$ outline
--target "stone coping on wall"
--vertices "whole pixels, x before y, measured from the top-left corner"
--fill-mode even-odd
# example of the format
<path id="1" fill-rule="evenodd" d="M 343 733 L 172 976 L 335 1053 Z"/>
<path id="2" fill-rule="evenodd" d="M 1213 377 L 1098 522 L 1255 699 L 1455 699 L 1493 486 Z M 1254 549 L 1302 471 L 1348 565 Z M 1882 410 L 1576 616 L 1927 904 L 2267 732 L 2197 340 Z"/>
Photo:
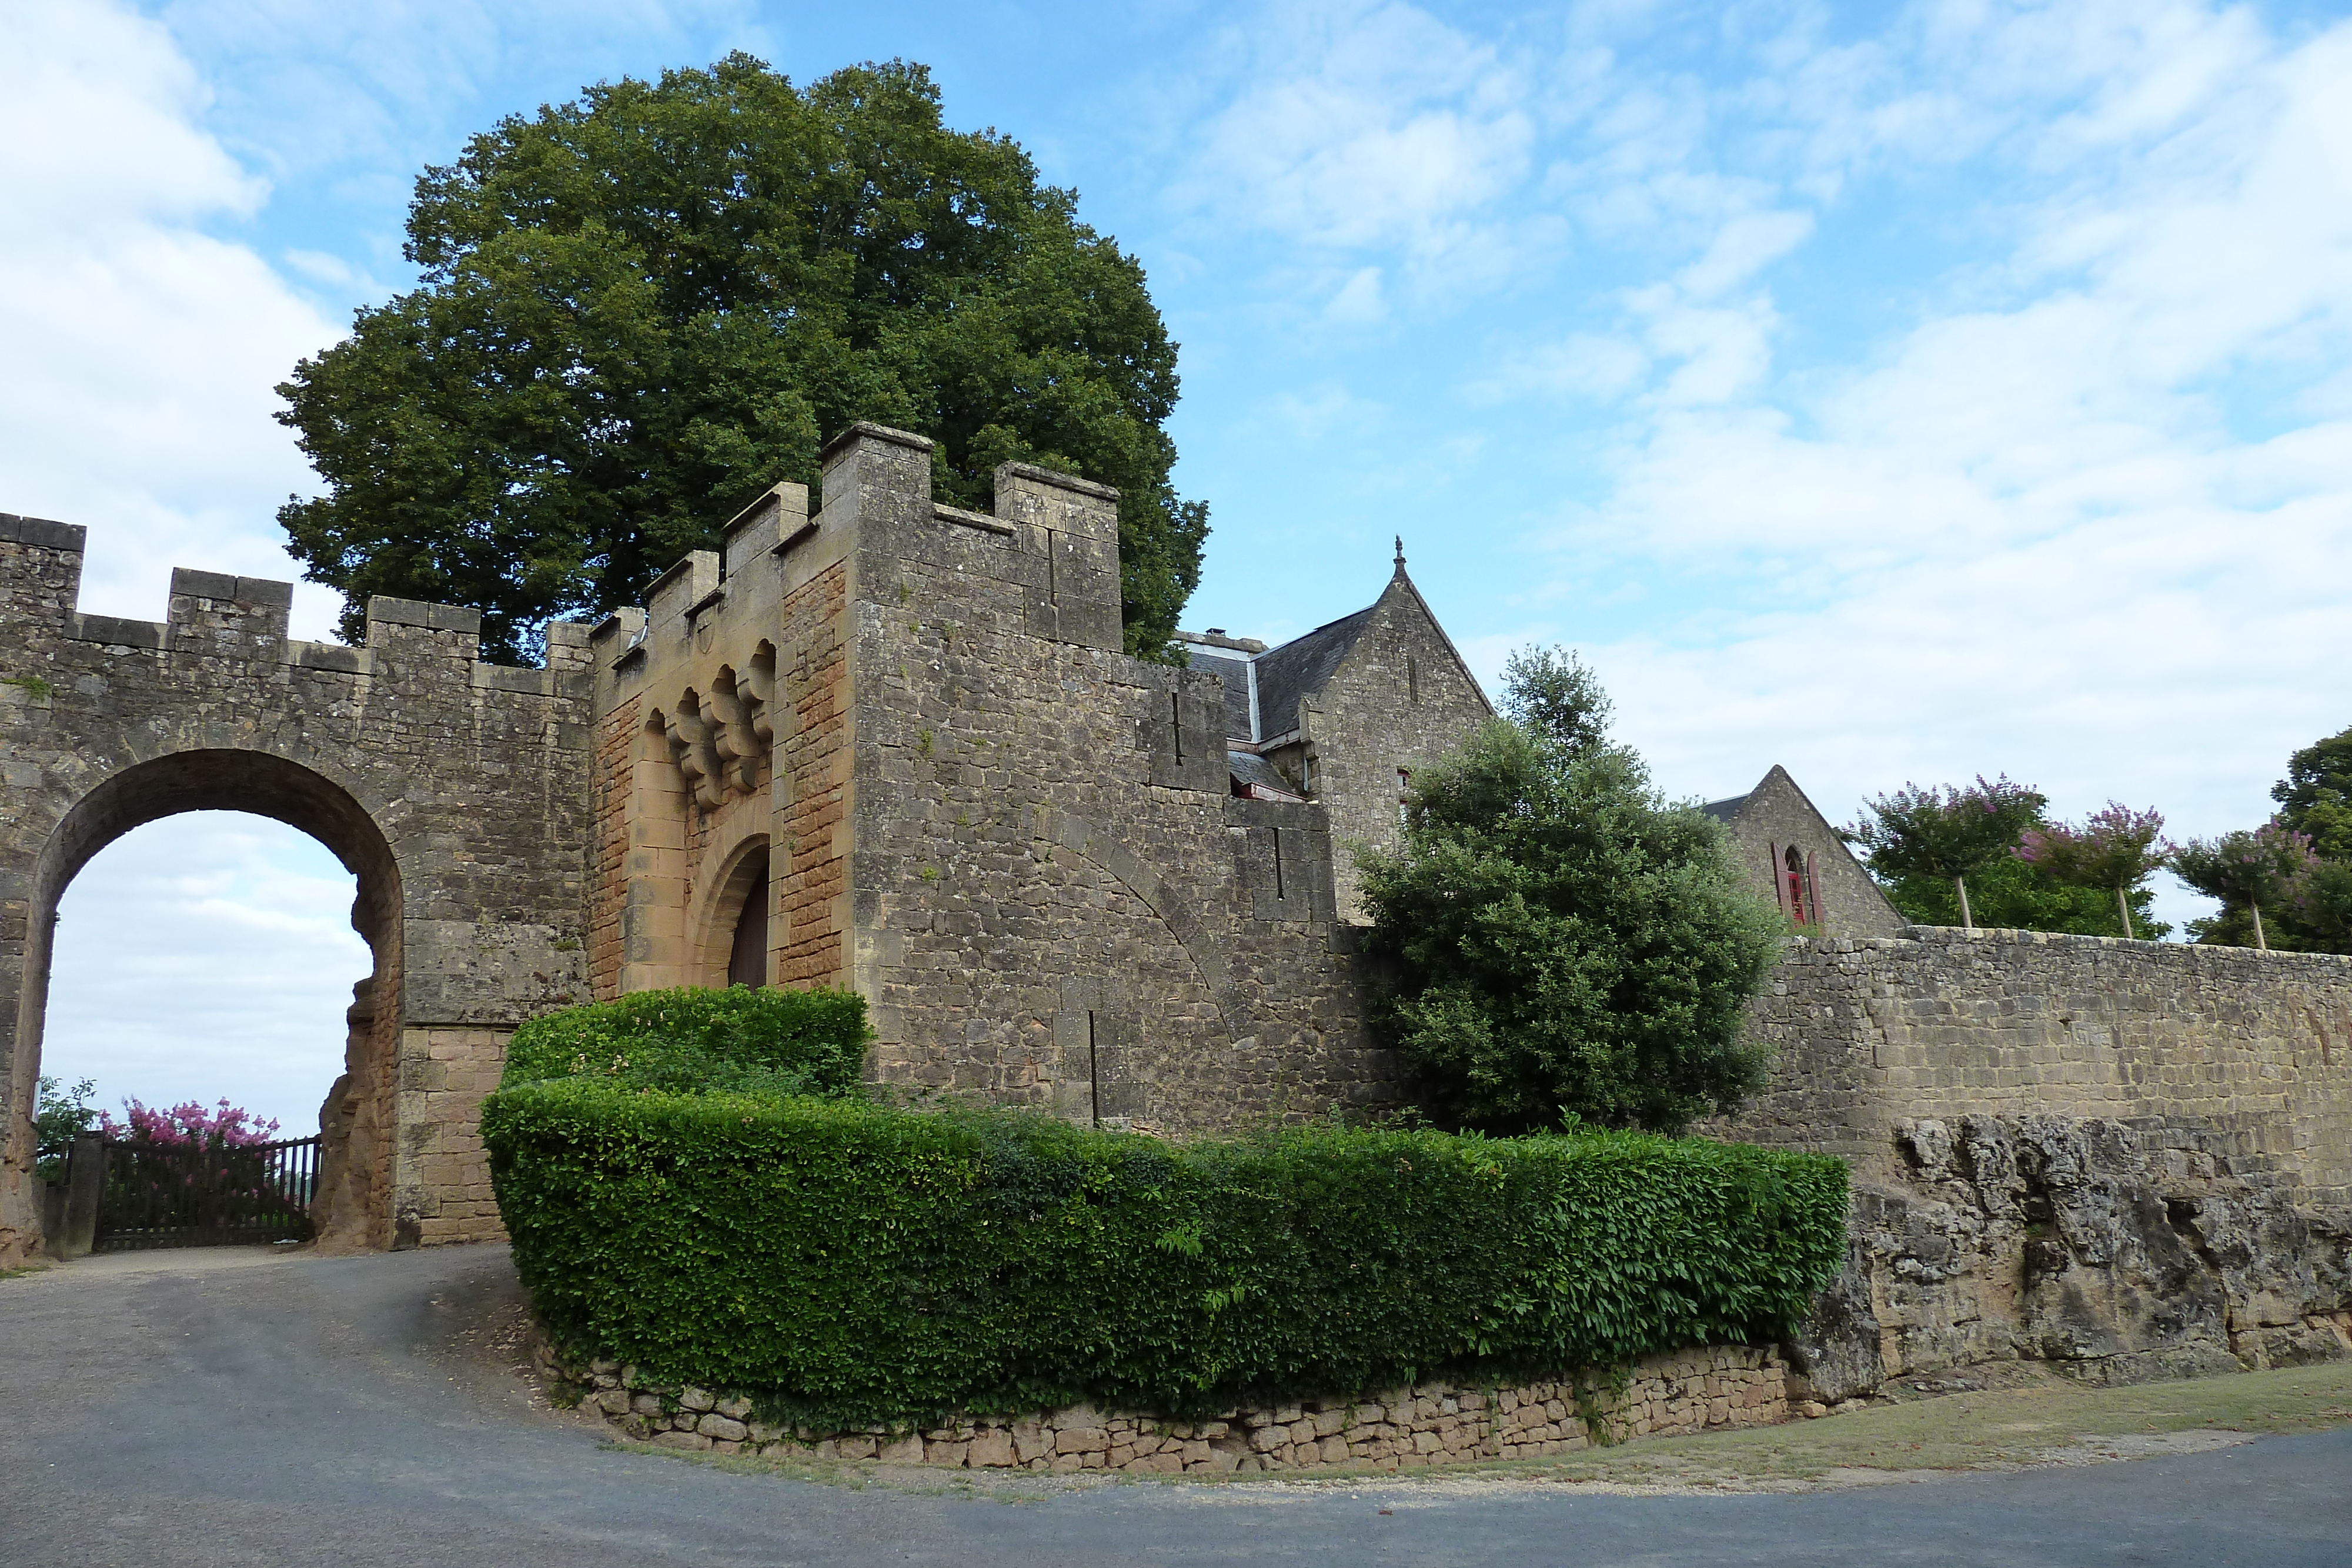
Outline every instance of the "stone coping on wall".
<path id="1" fill-rule="evenodd" d="M 1908 946 L 1955 947 L 1977 944 L 2097 947 L 2138 951 L 2152 950 L 2207 960 L 2254 960 L 2342 967 L 2352 966 L 2352 956 L 2220 945 L 1993 927 L 1966 927 L 1906 925 L 1898 936 L 1802 937 L 1819 950 L 1840 952 L 1897 948 Z"/>
<path id="2" fill-rule="evenodd" d="M 918 1431 L 822 1432 L 761 1421 L 751 1399 L 643 1379 L 635 1367 L 609 1361 L 569 1362 L 541 1343 L 534 1353 L 560 1403 L 572 1396 L 629 1438 L 682 1449 L 888 1462 L 982 1469 L 1209 1474 L 1349 1467 L 1382 1471 L 1571 1453 L 1602 1442 L 1774 1424 L 1789 1419 L 1788 1369 L 1775 1350 L 1742 1345 L 1703 1347 L 1649 1357 L 1636 1363 L 1620 1387 L 1607 1375 L 1483 1388 L 1430 1380 L 1370 1397 L 1234 1407 L 1212 1419 L 1183 1422 L 1081 1404 L 1021 1417 L 966 1416 Z"/>

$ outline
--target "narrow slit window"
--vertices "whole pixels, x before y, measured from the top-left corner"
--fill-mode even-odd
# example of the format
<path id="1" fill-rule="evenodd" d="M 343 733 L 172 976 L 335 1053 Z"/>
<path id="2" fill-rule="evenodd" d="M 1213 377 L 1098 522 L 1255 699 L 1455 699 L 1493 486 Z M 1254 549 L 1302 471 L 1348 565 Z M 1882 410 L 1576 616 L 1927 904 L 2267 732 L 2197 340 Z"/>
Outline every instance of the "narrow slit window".
<path id="1" fill-rule="evenodd" d="M 1277 900 L 1285 897 L 1285 881 L 1282 845 L 1282 831 L 1278 826 L 1270 830 L 1273 850 L 1273 862 L 1275 890 Z"/>
<path id="2" fill-rule="evenodd" d="M 1091 1008 L 1087 1014 L 1090 1113 L 1091 1124 L 1099 1128 L 1101 1121 L 1099 1103 L 1099 1068 L 1097 1038 L 1097 1015 Z"/>
<path id="3" fill-rule="evenodd" d="M 1185 760 L 1181 712 L 1181 693 L 1171 692 L 1171 729 L 1176 760 L 1180 763 Z"/>
<path id="4" fill-rule="evenodd" d="M 1408 697 L 1409 703 L 1417 706 L 1419 699 L 1419 689 L 1417 659 L 1408 654 L 1406 670 L 1407 675 Z"/>
<path id="5" fill-rule="evenodd" d="M 1401 824 L 1409 823 L 1409 814 L 1408 810 L 1411 789 L 1411 769 L 1402 767 L 1396 768 L 1399 818 Z"/>

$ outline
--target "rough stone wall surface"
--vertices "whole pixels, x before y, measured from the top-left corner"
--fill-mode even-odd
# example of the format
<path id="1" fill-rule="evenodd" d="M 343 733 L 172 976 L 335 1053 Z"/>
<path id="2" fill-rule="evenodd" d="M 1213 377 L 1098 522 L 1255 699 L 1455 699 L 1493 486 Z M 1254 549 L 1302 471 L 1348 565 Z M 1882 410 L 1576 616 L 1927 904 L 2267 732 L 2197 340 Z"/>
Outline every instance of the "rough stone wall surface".
<path id="1" fill-rule="evenodd" d="M 1780 1051 L 1770 1084 L 1739 1113 L 1702 1129 L 1719 1136 L 1844 1155 L 1855 1176 L 1848 1266 L 1790 1350 L 1824 1400 L 1848 1397 L 1891 1375 L 2008 1358 L 2042 1359 L 2085 1381 L 2114 1382 L 2352 1354 L 2352 958 L 2034 934 L 1915 928 L 1904 939 L 1796 940 L 1755 1012 L 1758 1032 Z"/>
<path id="2" fill-rule="evenodd" d="M 624 910 L 629 882 L 631 792 L 642 727 L 641 698 L 632 695 L 598 718 L 591 795 L 594 838 L 591 851 L 592 896 L 588 946 L 590 983 L 594 996 L 601 1000 L 614 998 L 620 991 L 624 946 Z"/>
<path id="3" fill-rule="evenodd" d="M 77 611 L 83 530 L 36 519 L 0 517 L 0 1266 L 37 1245 L 39 1207 L 31 1179 L 31 1117 L 54 914 L 61 891 L 92 854 L 142 822 L 188 809 L 247 810 L 279 818 L 322 839 L 359 876 L 355 922 L 377 959 L 368 1019 L 353 1018 L 342 1103 L 326 1108 L 331 1165 L 359 1153 L 372 1169 L 337 1172 L 342 1239 L 382 1247 L 407 1234 L 495 1235 L 495 1219 L 458 1219 L 461 1197 L 436 1184 L 465 1165 L 472 1143 L 463 1100 L 479 1080 L 408 1042 L 452 1029 L 494 1042 L 531 1012 L 583 996 L 590 697 L 578 628 L 551 628 L 548 670 L 501 669 L 478 663 L 476 613 L 383 599 L 372 602 L 365 647 L 313 644 L 287 638 L 289 585 L 188 570 L 174 572 L 166 622 L 126 621 Z"/>
<path id="4" fill-rule="evenodd" d="M 668 1447 L 724 1453 L 768 1451 L 950 1468 L 1172 1474 L 1303 1470 L 1341 1467 L 1379 1472 L 1571 1453 L 1601 1442 L 1773 1424 L 1790 1418 L 1787 1369 L 1771 1350 L 1738 1345 L 1705 1347 L 1646 1358 L 1635 1364 L 1621 1390 L 1603 1375 L 1486 1390 L 1429 1381 L 1358 1399 L 1234 1407 L 1210 1420 L 1183 1422 L 1079 1404 L 1018 1418 L 965 1416 L 921 1431 L 824 1433 L 761 1420 L 751 1399 L 689 1386 L 656 1385 L 618 1363 L 569 1363 L 541 1343 L 535 1354 L 550 1379 L 627 1437 Z"/>
<path id="5" fill-rule="evenodd" d="M 646 609 L 619 611 L 594 630 L 595 706 L 614 752 L 604 774 L 615 797 L 609 808 L 625 848 L 598 905 L 615 910 L 612 990 L 725 983 L 735 929 L 751 896 L 765 898 L 766 975 L 772 984 L 844 983 L 846 977 L 846 668 L 842 655 L 846 532 L 809 517 L 804 487 L 780 484 L 727 528 L 721 550 L 694 553 L 654 583 Z"/>
<path id="6" fill-rule="evenodd" d="M 848 563 L 838 560 L 783 597 L 782 645 L 791 655 L 778 674 L 792 716 L 777 755 L 782 799 L 776 841 L 782 846 L 778 873 L 782 889 L 778 933 L 777 979 L 782 984 L 844 983 L 847 976 L 851 932 L 845 920 L 849 877 L 846 802 L 850 782 L 849 679 L 846 632 Z"/>
<path id="7" fill-rule="evenodd" d="M 856 983 L 872 1002 L 883 1081 L 1050 1106 L 1075 1119 L 1192 1131 L 1396 1097 L 1395 1065 L 1363 1040 L 1349 936 L 1333 918 L 1329 830 L 1319 808 L 1262 809 L 1231 796 L 1216 677 L 1133 659 L 1118 651 L 1116 497 L 1096 486 L 1010 465 L 997 476 L 997 513 L 988 518 L 932 505 L 927 449 L 895 433 L 863 433 L 836 446 L 825 483 L 824 525 L 855 535 L 850 610 L 855 779 L 851 803 Z"/>
<path id="8" fill-rule="evenodd" d="M 503 1239 L 504 1233 L 491 1186 L 488 1157 L 478 1137 L 480 1103 L 497 1086 L 504 1063 L 509 1030 L 410 1028 L 402 1036 L 396 1124 L 410 1131 L 416 1177 L 415 1197 L 397 1213 L 395 1245 L 411 1246 Z"/>
<path id="9" fill-rule="evenodd" d="M 1401 777 L 1426 768 L 1459 747 L 1492 712 L 1491 706 L 1400 565 L 1351 648 L 1322 691 L 1303 703 L 1299 716 L 1264 715 L 1264 727 L 1270 739 L 1296 722 L 1300 737 L 1297 748 L 1277 752 L 1275 758 L 1289 777 L 1303 782 L 1301 768 L 1312 775 L 1312 797 L 1328 814 L 1335 851 L 1334 887 L 1341 920 L 1363 920 L 1353 846 L 1395 847 L 1402 836 Z"/>
<path id="10" fill-rule="evenodd" d="M 1795 919 L 1786 854 L 1793 847 L 1811 874 L 1803 896 L 1810 906 L 1801 911 L 1821 935 L 1830 936 L 1897 936 L 1908 927 L 1906 922 L 1785 769 L 1776 765 L 1749 794 L 1738 801 L 1725 819 L 1741 864 L 1753 883 Z"/>

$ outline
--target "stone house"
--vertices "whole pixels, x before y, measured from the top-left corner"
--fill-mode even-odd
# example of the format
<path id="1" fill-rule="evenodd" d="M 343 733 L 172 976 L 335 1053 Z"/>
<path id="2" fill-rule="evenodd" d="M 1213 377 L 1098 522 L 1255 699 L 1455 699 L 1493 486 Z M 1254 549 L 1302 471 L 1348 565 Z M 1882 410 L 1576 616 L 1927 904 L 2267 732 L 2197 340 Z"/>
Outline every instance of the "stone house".
<path id="1" fill-rule="evenodd" d="M 1336 901 L 1343 919 L 1362 920 L 1351 845 L 1394 845 L 1413 773 L 1458 747 L 1495 710 L 1407 572 L 1400 538 L 1391 580 L 1373 604 L 1272 649 L 1254 640 L 1180 632 L 1193 668 L 1223 678 L 1225 732 L 1235 793 L 1314 801 L 1323 808 L 1339 853 L 1333 868 Z"/>
<path id="2" fill-rule="evenodd" d="M 1907 924 L 1836 831 L 1782 767 L 1776 764 L 1749 793 L 1708 803 L 1702 810 L 1727 828 L 1737 856 L 1752 884 L 1768 891 L 1794 925 L 1823 936 L 1892 936 L 1901 935 Z"/>

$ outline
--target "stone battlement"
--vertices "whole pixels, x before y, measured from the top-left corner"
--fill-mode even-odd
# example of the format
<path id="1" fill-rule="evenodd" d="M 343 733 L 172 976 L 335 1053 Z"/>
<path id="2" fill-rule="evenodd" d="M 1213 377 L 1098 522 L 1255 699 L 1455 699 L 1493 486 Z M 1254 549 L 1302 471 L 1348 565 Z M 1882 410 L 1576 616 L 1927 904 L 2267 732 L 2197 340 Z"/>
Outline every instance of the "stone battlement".
<path id="1" fill-rule="evenodd" d="M 472 684 L 489 689 L 552 696 L 557 676 L 586 671 L 589 629 L 576 622 L 553 622 L 547 630 L 548 664 L 544 670 L 483 664 L 479 659 L 479 611 L 376 595 L 368 601 L 366 638 L 359 647 L 292 639 L 288 635 L 293 583 L 183 568 L 172 572 L 166 619 L 159 622 L 80 612 L 78 602 L 87 530 L 78 526 L 0 513 L 0 545 L 16 544 L 0 578 L 0 626 L 47 627 L 64 641 L 98 646 L 111 659 L 163 654 L 285 664 L 300 669 L 373 675 L 379 649 L 401 658 L 435 655 L 473 665 Z"/>

